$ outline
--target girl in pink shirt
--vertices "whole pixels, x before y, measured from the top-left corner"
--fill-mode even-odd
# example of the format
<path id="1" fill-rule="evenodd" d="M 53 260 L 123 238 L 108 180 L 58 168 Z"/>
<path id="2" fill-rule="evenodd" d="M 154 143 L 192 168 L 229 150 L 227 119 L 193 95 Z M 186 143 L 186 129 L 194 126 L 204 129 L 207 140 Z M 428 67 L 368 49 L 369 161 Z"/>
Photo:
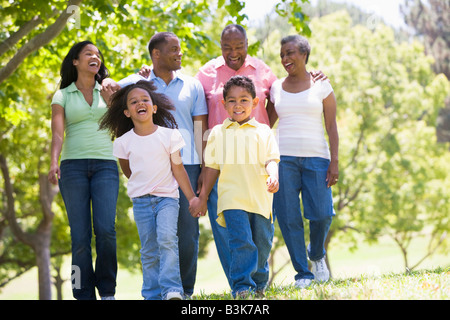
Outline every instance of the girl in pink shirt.
<path id="1" fill-rule="evenodd" d="M 113 153 L 118 159 L 124 175 L 128 178 L 127 191 L 133 203 L 133 211 L 141 243 L 141 260 L 143 268 L 143 277 L 142 296 L 147 300 L 170 299 L 183 299 L 183 294 L 179 266 L 177 227 L 179 208 L 178 200 L 179 196 L 178 188 L 179 186 L 190 203 L 196 197 L 182 163 L 180 151 L 185 144 L 170 110 L 174 108 L 166 96 L 155 92 L 156 88 L 150 81 L 140 81 L 116 92 L 112 98 L 111 106 L 101 121 L 100 128 L 108 129 L 114 140 Z"/>

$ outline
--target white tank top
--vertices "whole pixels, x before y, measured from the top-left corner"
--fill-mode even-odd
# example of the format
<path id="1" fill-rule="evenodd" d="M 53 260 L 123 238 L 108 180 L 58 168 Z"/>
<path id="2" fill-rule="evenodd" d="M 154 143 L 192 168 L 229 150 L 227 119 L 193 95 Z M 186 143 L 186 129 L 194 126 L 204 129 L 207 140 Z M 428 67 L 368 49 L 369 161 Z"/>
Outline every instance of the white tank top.
<path id="1" fill-rule="evenodd" d="M 316 81 L 310 89 L 297 93 L 291 93 L 287 92 L 282 89 L 283 78 L 274 82 L 271 88 L 271 100 L 274 104 L 279 120 L 277 131 L 277 137 L 281 155 L 304 157 L 320 157 L 330 159 L 330 153 L 328 144 L 325 137 L 323 121 L 323 100 L 334 90 L 328 81 Z"/>

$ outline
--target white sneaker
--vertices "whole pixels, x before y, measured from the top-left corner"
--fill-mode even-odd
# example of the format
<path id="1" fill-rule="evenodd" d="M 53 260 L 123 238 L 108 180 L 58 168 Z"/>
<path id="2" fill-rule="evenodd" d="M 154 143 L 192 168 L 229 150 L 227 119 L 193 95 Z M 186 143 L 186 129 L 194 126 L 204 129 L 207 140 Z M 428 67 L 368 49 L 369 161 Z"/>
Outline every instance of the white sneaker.
<path id="1" fill-rule="evenodd" d="M 296 280 L 294 285 L 298 288 L 300 288 L 300 289 L 308 287 L 310 284 L 311 286 L 312 280 L 310 279 L 299 279 L 297 280 Z"/>
<path id="2" fill-rule="evenodd" d="M 172 291 L 174 292 L 169 292 L 166 297 L 166 300 L 183 300 L 183 297 L 181 293 L 180 292 Z"/>
<path id="3" fill-rule="evenodd" d="M 320 282 L 324 282 L 329 280 L 330 274 L 326 264 L 325 257 L 321 259 L 316 261 L 311 260 L 312 266 L 311 272 L 314 274 L 315 280 Z"/>

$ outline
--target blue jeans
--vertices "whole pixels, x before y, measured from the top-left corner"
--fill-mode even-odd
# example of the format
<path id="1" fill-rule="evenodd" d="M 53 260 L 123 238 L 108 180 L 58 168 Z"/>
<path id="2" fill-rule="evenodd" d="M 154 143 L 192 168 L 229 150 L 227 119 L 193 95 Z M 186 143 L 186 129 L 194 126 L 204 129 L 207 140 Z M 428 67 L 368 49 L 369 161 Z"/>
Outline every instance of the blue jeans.
<path id="1" fill-rule="evenodd" d="M 231 287 L 233 296 L 240 292 L 247 291 L 255 292 L 256 291 L 264 290 L 267 285 L 269 277 L 269 269 L 268 260 L 271 250 L 274 232 L 274 227 L 270 220 L 259 214 L 251 213 L 241 210 L 226 210 L 223 212 L 226 223 L 226 228 L 228 232 L 231 257 L 230 269 L 229 273 L 231 282 Z"/>
<path id="2" fill-rule="evenodd" d="M 132 199 L 134 216 L 141 244 L 141 258 L 143 273 L 143 284 L 141 293 L 145 300 L 156 300 L 165 299 L 169 292 L 179 292 L 183 294 L 180 274 L 178 248 L 177 225 L 179 210 L 178 198 L 160 197 L 148 195 Z"/>
<path id="3" fill-rule="evenodd" d="M 326 176 L 330 161 L 326 159 L 317 157 L 304 157 L 282 156 L 279 165 L 279 179 L 280 187 L 278 192 L 274 194 L 274 211 L 291 258 L 292 263 L 297 273 L 294 279 L 314 279 L 313 275 L 308 269 L 302 213 L 300 205 L 300 192 L 304 211 L 304 217 L 310 221 L 310 247 L 308 253 L 309 258 L 314 261 L 319 260 L 326 255 L 324 245 L 334 214 L 331 188 L 327 188 Z"/>
<path id="4" fill-rule="evenodd" d="M 179 243 L 178 241 L 179 251 L 180 271 L 184 292 L 187 295 L 192 295 L 194 291 L 194 287 L 196 279 L 197 265 L 199 245 L 199 222 L 198 218 L 193 218 L 189 211 L 189 203 L 181 189 L 179 189 L 180 197 L 179 202 L 178 235 Z M 184 165 L 194 192 L 196 192 L 198 180 L 201 170 L 200 165 Z"/>
<path id="5" fill-rule="evenodd" d="M 119 185 L 119 175 L 116 161 L 89 159 L 63 160 L 60 165 L 61 175 L 59 182 L 60 191 L 64 201 L 69 221 L 72 245 L 72 265 L 77 266 L 80 272 L 79 286 L 73 286 L 73 297 L 81 300 L 91 300 L 96 299 L 95 286 L 101 296 L 114 296 L 115 292 L 117 268 L 115 220 Z M 92 219 L 96 246 L 96 253 L 95 272 L 92 263 L 92 254 L 91 249 L 92 227 L 91 221 Z"/>
<path id="6" fill-rule="evenodd" d="M 221 264 L 230 286 L 230 288 L 232 284 L 229 273 L 231 257 L 229 243 L 228 233 L 227 229 L 219 225 L 216 220 L 218 217 L 217 213 L 218 193 L 218 185 L 217 181 L 213 188 L 209 196 L 207 203 L 208 215 L 210 222 L 215 244 Z"/>

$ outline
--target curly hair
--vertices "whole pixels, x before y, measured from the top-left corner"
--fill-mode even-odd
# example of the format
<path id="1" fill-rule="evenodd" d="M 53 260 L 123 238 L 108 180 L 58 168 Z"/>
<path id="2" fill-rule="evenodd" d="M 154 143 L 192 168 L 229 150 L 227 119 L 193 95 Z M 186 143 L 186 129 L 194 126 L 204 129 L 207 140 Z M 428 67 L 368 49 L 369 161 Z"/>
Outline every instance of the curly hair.
<path id="1" fill-rule="evenodd" d="M 226 100 L 228 93 L 231 88 L 235 86 L 244 88 L 245 89 L 250 93 L 253 99 L 256 97 L 256 90 L 253 82 L 249 77 L 243 76 L 233 76 L 228 80 L 224 86 L 223 91 L 223 98 Z"/>
<path id="2" fill-rule="evenodd" d="M 109 129 L 112 139 L 119 137 L 134 128 L 134 125 L 131 119 L 125 116 L 124 112 L 127 108 L 127 97 L 131 90 L 138 88 L 146 90 L 149 94 L 153 104 L 158 106 L 157 111 L 153 116 L 153 123 L 160 126 L 170 128 L 178 128 L 176 121 L 170 110 L 175 110 L 175 108 L 171 101 L 163 94 L 155 92 L 156 88 L 152 81 L 142 80 L 134 84 L 132 84 L 122 88 L 113 94 L 111 101 L 111 105 L 103 116 L 99 122 L 99 130 Z"/>

